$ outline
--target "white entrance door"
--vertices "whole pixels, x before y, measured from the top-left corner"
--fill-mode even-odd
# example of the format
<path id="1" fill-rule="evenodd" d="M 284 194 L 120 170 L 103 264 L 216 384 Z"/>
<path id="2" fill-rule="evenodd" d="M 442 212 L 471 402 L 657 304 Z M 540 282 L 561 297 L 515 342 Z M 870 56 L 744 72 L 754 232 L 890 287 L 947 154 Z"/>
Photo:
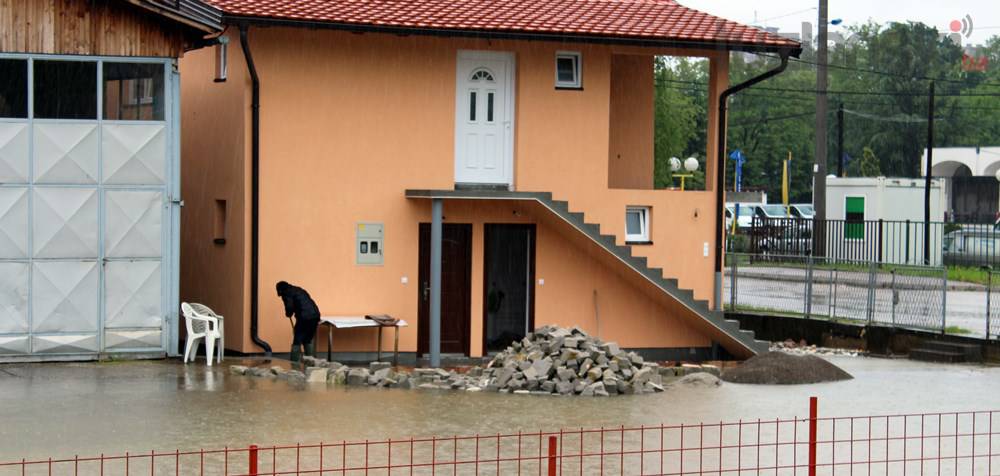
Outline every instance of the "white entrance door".
<path id="1" fill-rule="evenodd" d="M 484 51 L 459 51 L 457 61 L 457 73 L 455 175 L 455 183 L 466 184 L 512 185 L 513 169 L 513 88 L 514 59 L 512 53 Z"/>

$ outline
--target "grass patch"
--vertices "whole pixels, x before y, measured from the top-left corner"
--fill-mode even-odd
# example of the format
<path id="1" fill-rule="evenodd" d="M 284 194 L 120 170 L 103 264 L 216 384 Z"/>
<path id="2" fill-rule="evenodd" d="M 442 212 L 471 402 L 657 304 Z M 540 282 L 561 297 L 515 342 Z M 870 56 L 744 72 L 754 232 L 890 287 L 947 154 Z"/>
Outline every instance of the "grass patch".
<path id="1" fill-rule="evenodd" d="M 985 285 L 988 283 L 989 277 L 989 272 L 980 268 L 973 267 L 950 266 L 952 267 L 948 267 L 948 280 L 973 283 Z M 1000 276 L 995 276 L 993 282 L 1000 281 Z"/>
<path id="2" fill-rule="evenodd" d="M 970 330 L 957 326 L 952 325 L 945 328 L 945 334 L 955 334 L 962 335 L 971 334 Z"/>

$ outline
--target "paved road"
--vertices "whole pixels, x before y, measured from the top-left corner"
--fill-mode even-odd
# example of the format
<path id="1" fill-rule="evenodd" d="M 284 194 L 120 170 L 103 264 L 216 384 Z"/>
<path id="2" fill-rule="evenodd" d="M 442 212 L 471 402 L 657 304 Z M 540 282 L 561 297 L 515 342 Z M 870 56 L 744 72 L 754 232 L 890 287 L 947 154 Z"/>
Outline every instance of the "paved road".
<path id="1" fill-rule="evenodd" d="M 958 327 L 968 331 L 967 335 L 981 337 L 986 336 L 986 291 L 949 290 L 943 300 L 940 284 L 937 289 L 916 285 L 894 291 L 879 279 L 874 287 L 875 311 L 871 317 L 874 322 L 891 325 L 939 330 L 942 326 L 942 300 L 946 302 L 945 325 Z M 737 307 L 746 309 L 782 311 L 801 314 L 806 312 L 805 305 L 806 288 L 803 272 L 786 271 L 771 273 L 765 278 L 741 273 L 737 279 Z M 813 284 L 811 315 L 863 321 L 868 321 L 867 304 L 869 297 L 869 285 L 866 278 L 838 279 L 838 285 L 829 280 Z M 991 306 L 991 339 L 1000 333 L 1000 296 L 993 294 Z M 726 275 L 725 303 L 731 304 L 731 279 Z"/>

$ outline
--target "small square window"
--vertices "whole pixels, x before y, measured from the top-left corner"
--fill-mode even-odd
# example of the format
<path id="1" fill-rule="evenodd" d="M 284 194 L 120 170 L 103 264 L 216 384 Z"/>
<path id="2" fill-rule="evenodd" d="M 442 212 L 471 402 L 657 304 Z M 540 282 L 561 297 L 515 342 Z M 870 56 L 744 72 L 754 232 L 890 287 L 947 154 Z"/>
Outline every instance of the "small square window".
<path id="1" fill-rule="evenodd" d="M 34 60 L 34 117 L 46 119 L 97 119 L 97 62 L 89 62 L 53 60 Z"/>
<path id="2" fill-rule="evenodd" d="M 571 88 L 578 89 L 582 87 L 581 74 L 581 54 L 578 52 L 569 52 L 561 51 L 556 53 L 556 79 L 555 87 L 560 88 Z"/>
<path id="3" fill-rule="evenodd" d="M 104 100 L 104 120 L 145 120 L 162 121 L 164 117 L 164 66 L 159 63 L 148 64 L 140 63 L 113 63 L 107 62 L 103 64 Z"/>
<path id="4" fill-rule="evenodd" d="M 27 118 L 27 95 L 28 87 L 27 60 L 21 59 L 0 59 L 0 117 L 9 118 Z"/>
<path id="5" fill-rule="evenodd" d="M 628 207 L 626 211 L 626 242 L 649 242 L 649 223 L 650 209 L 647 207 Z"/>

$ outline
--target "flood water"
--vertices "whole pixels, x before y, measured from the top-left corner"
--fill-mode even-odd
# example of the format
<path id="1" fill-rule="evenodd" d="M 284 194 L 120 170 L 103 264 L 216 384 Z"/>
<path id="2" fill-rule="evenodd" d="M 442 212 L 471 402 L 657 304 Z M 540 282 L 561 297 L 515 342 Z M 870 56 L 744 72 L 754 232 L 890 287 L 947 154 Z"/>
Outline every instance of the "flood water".
<path id="1" fill-rule="evenodd" d="M 1000 368 L 919 363 L 903 360 L 836 357 L 829 359 L 855 376 L 852 381 L 798 386 L 760 386 L 725 384 L 716 388 L 673 388 L 661 394 L 607 398 L 555 397 L 456 392 L 292 385 L 285 381 L 228 375 L 228 363 L 208 369 L 201 363 L 184 365 L 175 360 L 104 363 L 24 364 L 0 366 L 0 461 L 62 456 L 224 447 L 285 443 L 398 438 L 414 436 L 488 434 L 524 430 L 710 422 L 800 417 L 808 414 L 808 396 L 819 396 L 821 417 L 1000 409 Z"/>

